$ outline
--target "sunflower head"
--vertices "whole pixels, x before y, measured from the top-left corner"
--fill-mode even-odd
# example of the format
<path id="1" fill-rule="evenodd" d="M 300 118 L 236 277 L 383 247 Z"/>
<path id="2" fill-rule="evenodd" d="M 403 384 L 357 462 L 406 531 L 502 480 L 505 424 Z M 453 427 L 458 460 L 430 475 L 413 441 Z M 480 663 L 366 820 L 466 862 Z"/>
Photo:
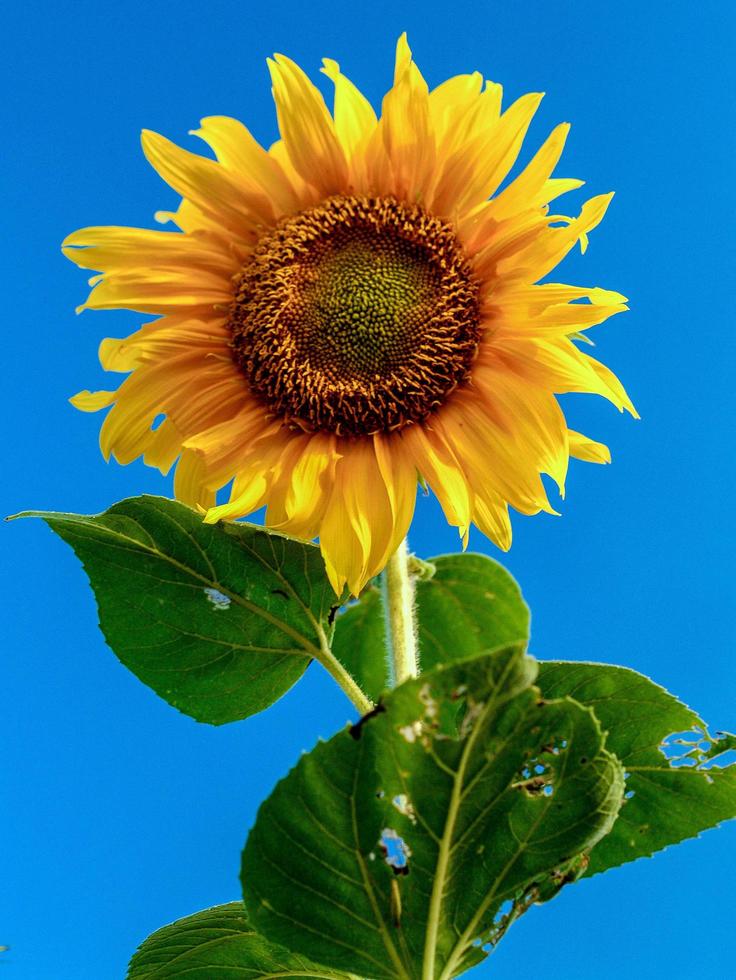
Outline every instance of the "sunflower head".
<path id="1" fill-rule="evenodd" d="M 393 198 L 373 198 L 342 195 L 282 220 L 270 234 L 264 234 L 240 277 L 228 324 L 234 356 L 251 388 L 284 423 L 300 430 L 358 437 L 393 431 L 427 420 L 454 388 L 468 377 L 480 338 L 479 287 L 452 227 L 428 213 L 419 205 L 406 205 Z"/>
<path id="2" fill-rule="evenodd" d="M 572 390 L 596 393 L 635 414 L 617 377 L 578 346 L 584 330 L 627 308 L 622 295 L 600 288 L 539 283 L 602 218 L 612 195 L 593 197 L 575 217 L 553 213 L 549 203 L 582 182 L 552 177 L 570 127 L 559 125 L 516 178 L 498 191 L 514 164 L 541 95 L 526 95 L 502 112 L 501 89 L 476 73 L 453 77 L 430 92 L 403 37 L 398 42 L 394 83 L 383 100 L 381 118 L 333 60 L 325 60 L 323 71 L 335 85 L 334 112 L 297 64 L 278 54 L 269 64 L 281 138 L 266 150 L 240 122 L 223 116 L 204 119 L 197 133 L 214 152 L 215 160 L 191 153 L 148 131 L 143 134 L 144 153 L 159 173 L 183 198 L 177 212 L 156 215 L 176 231 L 89 227 L 67 237 L 63 250 L 78 266 L 99 271 L 84 309 L 126 308 L 156 317 L 126 339 L 102 341 L 100 356 L 104 368 L 129 374 L 116 391 L 82 392 L 71 400 L 82 410 L 110 408 L 101 430 L 101 450 L 124 464 L 140 456 L 165 473 L 176 462 L 176 496 L 201 508 L 207 521 L 244 516 L 266 504 L 268 525 L 320 543 L 334 589 L 358 593 L 398 546 L 412 519 L 418 481 L 430 486 L 465 541 L 472 522 L 504 549 L 510 547 L 509 505 L 524 514 L 552 511 L 540 475 L 549 473 L 562 491 L 569 457 L 607 463 L 607 448 L 569 429 L 555 396 Z M 215 494 L 230 483 L 229 500 L 218 505 Z"/>

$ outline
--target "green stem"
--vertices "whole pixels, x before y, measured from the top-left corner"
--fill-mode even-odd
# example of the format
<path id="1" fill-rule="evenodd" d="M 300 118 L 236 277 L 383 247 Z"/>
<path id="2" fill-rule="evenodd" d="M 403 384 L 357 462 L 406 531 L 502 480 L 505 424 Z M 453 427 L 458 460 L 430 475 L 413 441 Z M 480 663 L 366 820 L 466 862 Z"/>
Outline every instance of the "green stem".
<path id="1" fill-rule="evenodd" d="M 388 626 L 390 652 L 392 660 L 394 685 L 398 685 L 410 678 L 418 676 L 419 671 L 417 655 L 416 630 L 414 604 L 414 577 L 409 570 L 409 557 L 407 541 L 405 538 L 387 564 L 384 577 L 384 594 Z"/>
<path id="2" fill-rule="evenodd" d="M 326 634 L 320 628 L 320 651 L 314 651 L 314 657 L 325 669 L 336 682 L 362 716 L 367 713 L 374 707 L 373 703 L 366 695 L 350 674 L 333 654 Z"/>

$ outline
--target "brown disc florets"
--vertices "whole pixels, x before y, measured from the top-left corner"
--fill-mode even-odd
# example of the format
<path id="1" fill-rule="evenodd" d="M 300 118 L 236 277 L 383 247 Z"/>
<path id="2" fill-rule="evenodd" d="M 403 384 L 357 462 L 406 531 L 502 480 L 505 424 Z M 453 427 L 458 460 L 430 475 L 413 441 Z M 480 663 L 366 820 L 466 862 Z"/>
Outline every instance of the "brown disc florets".
<path id="1" fill-rule="evenodd" d="M 339 435 L 360 435 L 396 430 L 427 418 L 457 385 L 467 380 L 481 334 L 477 283 L 453 229 L 418 205 L 407 205 L 390 198 L 338 197 L 283 220 L 276 228 L 263 235 L 238 280 L 229 322 L 233 355 L 253 390 L 276 416 L 302 430 L 334 432 Z"/>

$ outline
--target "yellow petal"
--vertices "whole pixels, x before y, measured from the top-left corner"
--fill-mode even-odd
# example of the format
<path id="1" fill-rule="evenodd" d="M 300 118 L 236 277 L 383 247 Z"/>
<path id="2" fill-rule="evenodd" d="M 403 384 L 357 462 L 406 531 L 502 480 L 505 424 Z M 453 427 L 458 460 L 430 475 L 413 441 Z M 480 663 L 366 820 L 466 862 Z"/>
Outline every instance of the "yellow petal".
<path id="1" fill-rule="evenodd" d="M 406 456 L 399 441 L 389 435 L 379 433 L 373 436 L 374 449 L 379 470 L 386 488 L 397 532 L 400 541 L 407 532 L 413 516 L 416 501 L 417 479 L 417 471 L 412 459 Z M 399 545 L 397 541 L 392 551 Z"/>
<path id="2" fill-rule="evenodd" d="M 533 321 L 534 327 L 551 332 L 563 332 L 568 334 L 586 329 L 599 324 L 615 315 L 628 310 L 628 306 L 624 303 L 607 304 L 594 302 L 586 304 L 560 304 L 550 306 Z"/>
<path id="3" fill-rule="evenodd" d="M 87 390 L 83 390 L 72 396 L 69 400 L 74 407 L 85 412 L 95 412 L 110 406 L 115 400 L 117 396 L 117 391 L 110 391 L 104 390 L 93 392 Z"/>
<path id="4" fill-rule="evenodd" d="M 607 397 L 622 411 L 627 410 L 635 419 L 640 417 L 619 379 L 607 366 L 586 354 L 581 354 L 610 394 Z"/>
<path id="5" fill-rule="evenodd" d="M 596 227 L 604 216 L 614 194 L 610 193 L 593 197 L 583 205 L 580 215 L 563 227 L 550 227 L 533 242 L 522 251 L 506 258 L 497 264 L 497 274 L 503 278 L 537 281 L 549 273 L 565 256 L 580 239 L 584 235 Z M 558 217 L 550 216 L 548 222 L 562 220 Z"/>
<path id="6" fill-rule="evenodd" d="M 423 480 L 429 485 L 440 503 L 448 523 L 458 527 L 461 537 L 466 534 L 470 525 L 472 516 L 472 494 L 460 463 L 456 455 L 440 434 L 428 426 L 422 425 L 413 425 L 403 430 L 400 435 L 400 439 Z"/>
<path id="7" fill-rule="evenodd" d="M 215 502 L 215 493 L 206 487 L 206 468 L 205 463 L 201 456 L 196 453 L 185 449 L 182 454 L 175 471 L 174 484 L 174 494 L 177 499 L 193 507 L 202 508 L 211 508 Z"/>
<path id="8" fill-rule="evenodd" d="M 501 498 L 485 491 L 482 495 L 477 495 L 474 499 L 473 521 L 480 530 L 503 551 L 508 551 L 511 546 L 512 538 L 512 530 L 508 512 L 508 506 Z"/>
<path id="9" fill-rule="evenodd" d="M 219 276 L 226 281 L 239 269 L 230 252 L 220 247 L 211 239 L 196 238 L 185 234 L 124 227 L 104 226 L 82 228 L 68 236 L 62 244 L 62 253 L 79 267 L 106 272 L 113 270 L 149 269 L 153 266 L 201 271 Z"/>
<path id="10" fill-rule="evenodd" d="M 348 160 L 367 142 L 377 125 L 377 116 L 370 103 L 351 81 L 341 73 L 337 62 L 331 59 L 323 59 L 323 73 L 327 75 L 335 86 L 334 122 L 336 132 Z"/>
<path id="11" fill-rule="evenodd" d="M 272 80 L 280 132 L 288 155 L 295 169 L 303 179 L 327 195 L 339 193 L 346 188 L 348 176 L 348 169 L 344 152 L 336 134 L 334 124 L 320 93 L 300 68 L 291 60 L 281 55 L 275 55 L 275 59 L 268 62 Z"/>
<path id="12" fill-rule="evenodd" d="M 514 399 L 512 386 L 506 393 L 497 388 L 493 392 L 494 400 L 484 386 L 482 396 L 480 390 L 467 390 L 454 400 L 441 415 L 442 429 L 462 460 L 464 471 L 474 493 L 482 495 L 487 491 L 506 501 L 523 514 L 534 514 L 542 510 L 553 513 L 539 473 L 552 471 L 556 480 L 563 484 L 567 462 L 566 429 L 561 413 L 552 396 L 548 396 L 546 402 L 532 392 L 520 390 Z"/>
<path id="13" fill-rule="evenodd" d="M 395 87 L 412 64 L 412 53 L 408 41 L 407 31 L 403 31 L 398 39 L 395 54 L 395 62 L 393 83 Z"/>
<path id="14" fill-rule="evenodd" d="M 552 178 L 546 181 L 541 196 L 542 201 L 546 204 L 571 191 L 578 189 L 583 186 L 585 182 L 581 180 L 573 178 Z"/>
<path id="15" fill-rule="evenodd" d="M 211 116 L 201 120 L 200 129 L 193 131 L 193 135 L 199 136 L 212 148 L 223 167 L 234 174 L 255 192 L 266 196 L 276 206 L 273 210 L 276 215 L 298 210 L 299 201 L 293 187 L 276 158 L 260 145 L 243 123 L 233 118 L 222 116 Z"/>
<path id="16" fill-rule="evenodd" d="M 488 98 L 492 116 L 487 124 L 479 128 L 472 140 L 459 147 L 445 163 L 441 178 L 433 195 L 432 208 L 442 214 L 462 214 L 485 201 L 494 193 L 516 160 L 529 125 L 543 97 L 541 93 L 532 93 L 521 97 L 497 121 L 492 121 L 495 114 L 495 92 L 491 89 Z M 482 115 L 480 122 L 487 122 Z"/>
<path id="17" fill-rule="evenodd" d="M 246 396 L 240 408 L 220 420 L 215 420 L 210 426 L 201 426 L 185 440 L 184 447 L 198 452 L 206 459 L 208 486 L 219 488 L 227 484 L 244 469 L 248 472 L 253 451 L 262 451 L 264 445 L 281 439 L 281 425 L 264 419 L 263 405 Z"/>
<path id="18" fill-rule="evenodd" d="M 221 421 L 234 417 L 251 397 L 238 373 L 225 363 L 216 366 L 206 363 L 197 372 L 197 379 L 187 379 L 181 382 L 179 389 L 172 393 L 168 401 L 167 412 L 181 430 L 187 433 L 198 433 Z"/>
<path id="19" fill-rule="evenodd" d="M 319 433 L 310 437 L 304 437 L 304 444 L 299 457 L 288 476 L 284 505 L 286 520 L 284 529 L 298 537 L 309 539 L 318 536 L 320 523 L 328 502 L 336 463 L 340 457 L 334 435 Z"/>
<path id="20" fill-rule="evenodd" d="M 554 480 L 563 498 L 569 458 L 566 423 L 563 413 L 556 399 L 550 391 L 537 387 L 521 387 L 505 375 L 502 381 L 498 376 L 494 377 L 491 387 L 485 390 L 486 401 L 491 399 L 509 429 L 515 428 L 515 441 L 524 447 L 533 461 L 538 472 L 547 474 Z M 541 507 L 553 513 L 552 509 Z"/>
<path id="21" fill-rule="evenodd" d="M 225 325 L 225 317 L 208 320 L 197 320 L 170 314 L 147 324 L 130 336 L 122 339 L 105 338 L 99 346 L 99 360 L 106 371 L 129 372 L 139 365 L 174 358 L 198 348 L 203 354 L 210 353 L 215 356 L 230 357 L 229 346 L 230 334 Z"/>
<path id="22" fill-rule="evenodd" d="M 497 221 L 524 210 L 541 206 L 548 201 L 546 186 L 549 177 L 560 159 L 570 127 L 568 123 L 563 123 L 554 130 L 526 167 L 499 196 L 494 199 L 490 212 Z"/>
<path id="23" fill-rule="evenodd" d="M 429 93 L 430 116 L 438 145 L 445 154 L 453 148 L 447 135 L 455 131 L 458 119 L 474 106 L 481 92 L 483 80 L 479 71 L 470 74 L 454 76 L 439 85 Z"/>
<path id="24" fill-rule="evenodd" d="M 76 308 L 78 313 L 86 309 L 128 309 L 146 313 L 160 314 L 184 310 L 194 315 L 210 312 L 216 307 L 227 308 L 232 301 L 232 283 L 218 276 L 201 271 L 159 268 L 155 269 L 137 269 L 95 277 L 93 289 L 85 303 Z"/>
<path id="25" fill-rule="evenodd" d="M 485 294 L 516 283 L 516 279 L 524 281 L 520 273 L 515 279 L 510 276 L 500 277 L 499 268 L 504 259 L 507 267 L 515 268 L 513 263 L 518 255 L 522 255 L 546 232 L 548 220 L 541 210 L 532 210 L 497 223 L 489 213 L 492 201 L 481 211 L 459 223 L 459 231 L 467 254 L 473 257 L 473 266 L 481 285 L 481 293 Z M 519 268 L 527 268 L 519 263 Z"/>
<path id="26" fill-rule="evenodd" d="M 569 444 L 570 455 L 578 459 L 594 463 L 605 464 L 612 462 L 609 448 L 605 445 L 590 439 L 577 431 L 572 430 L 568 430 Z"/>
<path id="27" fill-rule="evenodd" d="M 216 216 L 212 217 L 184 197 L 175 211 L 158 210 L 154 214 L 155 220 L 162 224 L 173 223 L 182 231 L 193 236 L 205 237 L 210 241 L 216 242 L 222 250 L 242 259 L 252 249 L 253 237 L 249 231 L 245 236 L 235 233 Z"/>
<path id="28" fill-rule="evenodd" d="M 510 370 L 529 381 L 556 393 L 581 392 L 598 394 L 610 401 L 621 411 L 626 410 L 636 418 L 637 413 L 623 387 L 613 373 L 581 351 L 568 338 L 525 338 L 499 337 L 494 340 L 493 347 L 480 352 L 478 365 L 496 360 L 495 370 L 502 364 L 502 370 Z"/>
<path id="29" fill-rule="evenodd" d="M 309 539 L 317 536 L 319 521 L 313 519 L 313 514 L 323 512 L 329 492 L 322 494 L 320 486 L 312 484 L 308 489 L 308 495 L 299 501 L 305 508 L 296 520 L 290 521 L 285 502 L 291 491 L 294 472 L 300 464 L 304 465 L 306 455 L 313 437 L 306 433 L 293 432 L 272 473 L 265 519 L 265 525 L 276 528 L 298 538 Z M 316 436 L 317 440 L 322 437 L 321 433 Z"/>
<path id="30" fill-rule="evenodd" d="M 581 287 L 565 284 L 553 283 L 531 284 L 512 282 L 497 284 L 494 293 L 497 307 L 507 312 L 520 313 L 536 316 L 548 308 L 586 298 L 592 305 L 601 306 L 617 307 L 627 304 L 627 298 L 618 292 L 597 287 Z"/>
<path id="31" fill-rule="evenodd" d="M 347 583 L 352 594 L 358 594 L 362 587 L 365 574 L 365 562 L 363 542 L 355 533 L 344 499 L 344 493 L 347 486 L 341 459 L 336 467 L 332 490 L 320 530 L 320 546 L 325 563 L 326 573 L 337 596 L 341 595 Z"/>
<path id="32" fill-rule="evenodd" d="M 232 415 L 248 395 L 231 363 L 214 360 L 195 350 L 163 362 L 148 364 L 137 368 L 118 389 L 115 406 L 107 415 L 100 431 L 100 443 L 103 454 L 107 459 L 112 453 L 119 462 L 127 464 L 146 451 L 154 435 L 152 427 L 161 414 L 170 417 L 183 434 L 206 428 Z"/>
<path id="33" fill-rule="evenodd" d="M 320 529 L 320 543 L 329 577 L 336 592 L 340 592 L 346 583 L 353 595 L 358 595 L 369 579 L 380 572 L 408 529 L 408 522 L 397 523 L 385 481 L 377 460 L 373 443 L 369 440 L 358 440 L 345 447 L 344 453 L 336 464 L 333 491 Z M 405 505 L 400 512 L 406 517 L 407 509 Z M 412 497 L 416 494 L 413 486 Z"/>
<path id="34" fill-rule="evenodd" d="M 165 419 L 155 431 L 143 455 L 143 459 L 146 464 L 157 468 L 165 476 L 182 451 L 182 434 L 170 419 Z"/>
<path id="35" fill-rule="evenodd" d="M 209 508 L 204 519 L 206 523 L 215 523 L 221 519 L 235 519 L 246 516 L 268 502 L 269 490 L 272 484 L 274 470 L 278 466 L 281 456 L 289 448 L 290 434 L 283 429 L 269 433 L 269 437 L 257 440 L 248 453 L 238 461 L 238 470 L 233 483 L 230 499 L 227 503 Z M 208 482 L 212 474 L 208 473 Z"/>
<path id="36" fill-rule="evenodd" d="M 258 223 L 264 220 L 273 220 L 273 211 L 265 195 L 255 195 L 231 173 L 214 161 L 189 152 L 179 147 L 164 137 L 144 129 L 141 139 L 145 156 L 156 171 L 170 186 L 216 223 L 224 225 L 235 235 L 246 240 L 254 240 Z"/>
<path id="37" fill-rule="evenodd" d="M 551 337 L 558 336 L 569 336 L 599 324 L 615 315 L 628 310 L 626 304 L 568 303 L 554 304 L 540 311 L 530 310 L 524 314 L 517 308 L 509 308 L 500 297 L 498 304 L 488 316 L 496 335 Z"/>
<path id="38" fill-rule="evenodd" d="M 412 59 L 405 34 L 401 35 L 397 46 L 394 84 L 384 98 L 382 108 L 381 133 L 384 146 L 391 166 L 391 187 L 382 189 L 411 202 L 424 197 L 433 178 L 435 165 L 435 142 L 430 120 L 428 86 Z"/>
<path id="39" fill-rule="evenodd" d="M 300 203 L 300 209 L 304 209 L 318 203 L 324 196 L 317 188 L 305 181 L 294 167 L 289 157 L 283 140 L 278 140 L 269 147 L 269 153 L 279 164 L 290 183 Z"/>

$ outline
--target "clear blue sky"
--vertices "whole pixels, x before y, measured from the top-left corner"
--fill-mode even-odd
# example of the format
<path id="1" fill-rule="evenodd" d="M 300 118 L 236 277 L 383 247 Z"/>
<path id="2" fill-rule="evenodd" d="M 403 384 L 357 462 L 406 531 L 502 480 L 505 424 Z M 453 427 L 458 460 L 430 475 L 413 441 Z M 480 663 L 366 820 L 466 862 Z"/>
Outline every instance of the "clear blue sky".
<path id="1" fill-rule="evenodd" d="M 562 175 L 586 178 L 589 193 L 618 193 L 586 256 L 569 260 L 563 280 L 612 287 L 631 297 L 632 312 L 594 331 L 600 356 L 623 378 L 643 418 L 637 423 L 594 398 L 566 398 L 574 426 L 611 444 L 613 467 L 572 464 L 563 517 L 516 518 L 514 547 L 507 560 L 533 609 L 533 651 L 540 657 L 617 661 L 647 672 L 702 712 L 715 728 L 736 727 L 732 489 L 736 476 L 732 446 L 734 355 L 734 14 L 726 2 L 560 2 L 346 3 L 154 2 L 56 4 L 27 0 L 6 10 L 0 71 L 5 102 L 3 142 L 3 408 L 6 473 L 1 488 L 3 514 L 31 507 L 94 512 L 138 491 L 170 493 L 170 484 L 142 466 L 105 465 L 96 449 L 99 417 L 77 414 L 65 400 L 82 387 L 106 387 L 95 358 L 99 338 L 129 333 L 142 318 L 133 314 L 73 314 L 85 295 L 84 275 L 60 257 L 63 235 L 85 224 L 151 225 L 154 210 L 174 204 L 173 195 L 147 166 L 139 150 L 138 131 L 147 126 L 182 142 L 205 114 L 240 115 L 264 142 L 276 136 L 264 58 L 276 49 L 315 72 L 323 55 L 333 56 L 376 102 L 389 82 L 395 39 L 404 28 L 430 84 L 473 68 L 504 84 L 509 98 L 534 89 L 547 92 L 526 153 L 560 120 L 574 123 Z M 350 708 L 315 669 L 270 712 L 233 726 L 213 730 L 176 713 L 119 665 L 98 634 L 93 600 L 73 554 L 41 524 L 23 523 L 2 530 L 6 639 L 2 680 L 2 903 L 0 929 L 2 976 L 12 980 L 121 980 L 134 946 L 159 924 L 236 896 L 239 852 L 258 804 L 303 751 L 346 721 Z M 553 904 L 530 912 L 477 975 L 514 980 L 542 969 L 549 980 L 644 978 L 727 980 L 731 973 L 735 825 L 645 861 L 568 889 Z M 422 557 L 457 548 L 432 500 L 422 501 L 411 544 Z M 470 547 L 495 553 L 477 532 Z"/>

